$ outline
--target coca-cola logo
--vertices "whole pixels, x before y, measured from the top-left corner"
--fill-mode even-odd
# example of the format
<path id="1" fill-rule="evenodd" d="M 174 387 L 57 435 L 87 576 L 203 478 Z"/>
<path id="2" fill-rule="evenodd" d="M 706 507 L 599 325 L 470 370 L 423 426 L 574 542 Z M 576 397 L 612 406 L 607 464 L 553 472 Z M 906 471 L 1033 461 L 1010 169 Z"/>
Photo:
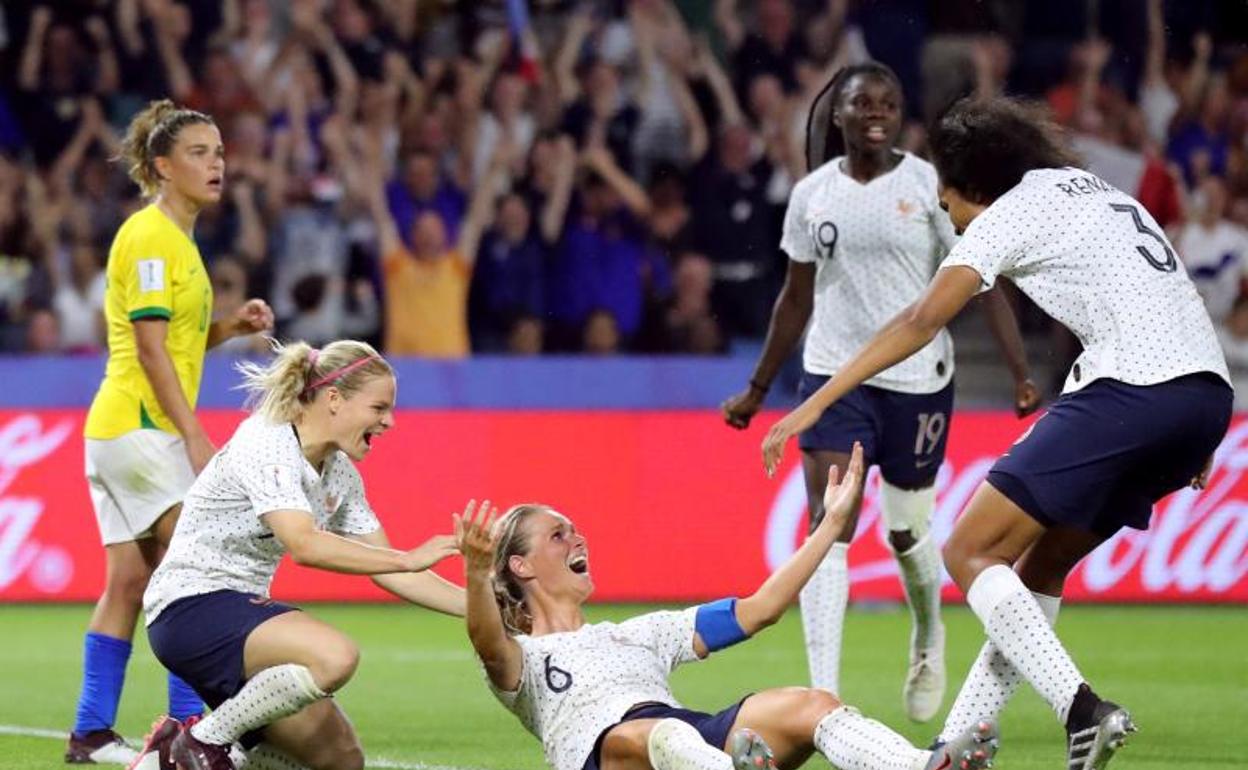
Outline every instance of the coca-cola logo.
<path id="1" fill-rule="evenodd" d="M 44 500 L 40 497 L 12 494 L 11 488 L 23 469 L 38 463 L 54 453 L 75 430 L 75 422 L 66 418 L 46 428 L 38 416 L 24 413 L 0 427 L 0 592 L 24 576 L 36 590 L 48 594 L 57 594 L 69 584 L 73 576 L 73 561 L 65 549 L 57 545 L 43 543 L 33 537 L 33 532 L 45 510 Z"/>
<path id="2" fill-rule="evenodd" d="M 1217 450 L 1206 490 L 1181 489 L 1156 505 L 1148 531 L 1123 529 L 1086 558 L 1071 577 L 1089 596 L 1114 592 L 1115 598 L 1130 598 L 1165 592 L 1217 594 L 1228 591 L 1248 579 L 1248 503 L 1241 485 L 1248 487 L 1243 475 L 1248 469 L 1248 420 L 1233 427 Z M 785 477 L 771 505 L 764 536 L 765 561 L 773 571 L 791 555 L 804 536 L 807 518 L 805 487 L 800 465 Z M 997 458 L 983 454 L 959 467 L 946 460 L 937 477 L 937 500 L 930 530 L 939 544 L 948 539 L 956 519 Z M 887 531 L 880 517 L 878 472 L 873 467 L 866 481 L 862 510 L 855 538 L 876 537 L 887 555 Z M 851 583 L 865 583 L 897 575 L 896 561 L 873 548 L 877 558 L 853 562 L 850 571 Z M 1140 589 L 1132 594 L 1123 594 L 1135 585 Z"/>

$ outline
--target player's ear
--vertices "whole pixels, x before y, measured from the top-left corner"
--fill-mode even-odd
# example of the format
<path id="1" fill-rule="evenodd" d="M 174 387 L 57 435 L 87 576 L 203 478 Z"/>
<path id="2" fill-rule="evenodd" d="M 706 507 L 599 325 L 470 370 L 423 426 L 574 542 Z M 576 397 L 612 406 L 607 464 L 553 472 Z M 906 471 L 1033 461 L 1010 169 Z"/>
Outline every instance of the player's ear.
<path id="1" fill-rule="evenodd" d="M 518 554 L 514 554 L 508 558 L 508 568 L 511 573 L 517 577 L 523 579 L 533 578 L 533 571 L 530 565 L 524 557 Z"/>
<path id="2" fill-rule="evenodd" d="M 331 385 L 326 390 L 327 405 L 331 416 L 336 415 L 338 411 L 342 406 L 343 398 L 341 393 L 337 387 Z"/>
<path id="3" fill-rule="evenodd" d="M 161 181 L 167 181 L 170 177 L 170 168 L 171 160 L 166 156 L 156 156 L 152 161 L 152 165 Z"/>

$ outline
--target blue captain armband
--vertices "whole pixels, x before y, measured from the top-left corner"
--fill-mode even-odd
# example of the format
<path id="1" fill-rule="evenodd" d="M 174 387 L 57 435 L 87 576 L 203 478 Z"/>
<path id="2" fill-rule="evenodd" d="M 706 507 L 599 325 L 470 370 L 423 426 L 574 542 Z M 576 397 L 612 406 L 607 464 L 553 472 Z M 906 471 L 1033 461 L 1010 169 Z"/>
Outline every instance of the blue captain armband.
<path id="1" fill-rule="evenodd" d="M 741 626 L 735 615 L 735 607 L 737 600 L 734 596 L 698 606 L 695 619 L 695 630 L 702 639 L 708 650 L 712 652 L 726 648 L 747 639 L 748 635 Z"/>

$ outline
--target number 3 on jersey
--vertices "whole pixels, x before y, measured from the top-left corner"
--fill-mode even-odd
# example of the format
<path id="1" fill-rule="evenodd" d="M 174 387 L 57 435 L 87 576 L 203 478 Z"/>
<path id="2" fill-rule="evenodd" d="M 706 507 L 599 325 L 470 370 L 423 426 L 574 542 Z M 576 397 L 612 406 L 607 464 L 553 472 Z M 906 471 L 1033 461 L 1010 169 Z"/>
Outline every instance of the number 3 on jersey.
<path id="1" fill-rule="evenodd" d="M 1177 261 L 1174 253 L 1165 239 L 1145 223 L 1137 206 L 1131 204 L 1111 203 L 1110 206 L 1114 211 L 1130 215 L 1137 231 L 1156 241 L 1161 247 L 1165 255 L 1165 260 L 1158 259 L 1149 248 L 1143 245 L 1136 245 L 1137 252 L 1155 269 L 1162 272 L 1174 272 L 1177 268 Z"/>

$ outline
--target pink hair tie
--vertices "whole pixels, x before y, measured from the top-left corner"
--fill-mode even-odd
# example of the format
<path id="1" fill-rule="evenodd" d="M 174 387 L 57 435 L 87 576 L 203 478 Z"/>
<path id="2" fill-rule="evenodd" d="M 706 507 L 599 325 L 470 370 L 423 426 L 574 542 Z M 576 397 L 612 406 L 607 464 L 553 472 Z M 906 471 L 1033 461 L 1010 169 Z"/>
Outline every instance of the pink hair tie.
<path id="1" fill-rule="evenodd" d="M 315 369 L 317 363 L 320 355 L 319 349 L 315 348 L 311 348 L 308 354 L 309 365 L 311 369 Z"/>
<path id="2" fill-rule="evenodd" d="M 327 384 L 329 384 L 364 366 L 373 361 L 380 360 L 380 356 L 373 355 L 355 361 L 332 371 L 319 378 L 306 386 L 303 392 L 306 395 Z"/>

